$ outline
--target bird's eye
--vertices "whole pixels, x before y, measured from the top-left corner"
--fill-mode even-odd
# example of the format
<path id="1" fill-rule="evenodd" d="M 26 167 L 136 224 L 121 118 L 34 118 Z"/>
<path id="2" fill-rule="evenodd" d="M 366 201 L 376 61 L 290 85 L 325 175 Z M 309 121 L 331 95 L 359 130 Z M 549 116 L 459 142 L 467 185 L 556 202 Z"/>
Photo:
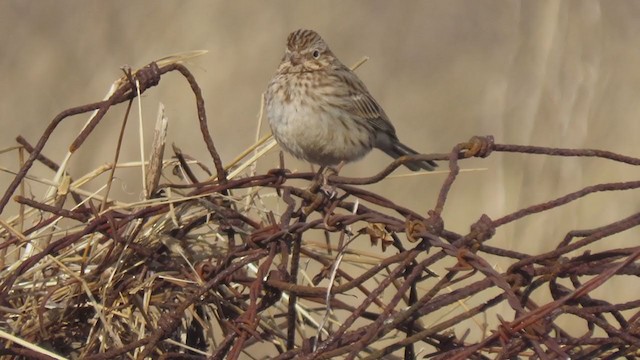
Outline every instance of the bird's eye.
<path id="1" fill-rule="evenodd" d="M 319 59 L 320 55 L 320 51 L 318 50 L 314 50 L 312 53 L 313 58 L 318 59 Z"/>

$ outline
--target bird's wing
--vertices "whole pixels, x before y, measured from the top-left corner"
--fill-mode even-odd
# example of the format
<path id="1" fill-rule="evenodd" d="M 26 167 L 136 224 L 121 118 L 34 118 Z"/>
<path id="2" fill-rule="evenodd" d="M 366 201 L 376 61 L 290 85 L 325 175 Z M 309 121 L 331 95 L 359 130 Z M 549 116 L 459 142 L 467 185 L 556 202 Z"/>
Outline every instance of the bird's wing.
<path id="1" fill-rule="evenodd" d="M 393 126 L 390 122 L 387 116 L 381 107 L 369 93 L 360 93 L 353 95 L 352 94 L 353 110 L 358 115 L 368 120 L 371 125 L 376 129 L 388 134 L 395 136 L 395 130 Z"/>

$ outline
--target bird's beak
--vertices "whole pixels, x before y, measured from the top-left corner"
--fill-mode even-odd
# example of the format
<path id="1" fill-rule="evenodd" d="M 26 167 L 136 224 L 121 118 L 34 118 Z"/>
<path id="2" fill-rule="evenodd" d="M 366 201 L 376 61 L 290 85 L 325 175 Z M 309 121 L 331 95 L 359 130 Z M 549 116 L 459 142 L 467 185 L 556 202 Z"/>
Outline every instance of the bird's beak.
<path id="1" fill-rule="evenodd" d="M 291 64 L 291 65 L 296 66 L 300 65 L 302 63 L 302 59 L 300 55 L 298 53 L 294 52 L 287 52 L 287 56 L 288 60 Z"/>

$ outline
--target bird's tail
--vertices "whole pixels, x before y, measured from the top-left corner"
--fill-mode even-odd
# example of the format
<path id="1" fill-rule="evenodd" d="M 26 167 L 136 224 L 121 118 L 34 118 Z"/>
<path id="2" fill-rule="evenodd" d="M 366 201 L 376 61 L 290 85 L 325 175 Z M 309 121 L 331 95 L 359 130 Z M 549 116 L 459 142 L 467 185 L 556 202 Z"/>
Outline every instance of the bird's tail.
<path id="1" fill-rule="evenodd" d="M 411 155 L 415 155 L 419 154 L 419 153 L 398 141 L 394 141 L 392 145 L 381 150 L 387 154 L 395 159 L 399 158 L 400 156 Z M 413 171 L 417 171 L 421 170 L 432 171 L 437 167 L 437 164 L 433 161 L 422 160 L 424 161 L 414 161 L 403 164 L 408 168 Z"/>

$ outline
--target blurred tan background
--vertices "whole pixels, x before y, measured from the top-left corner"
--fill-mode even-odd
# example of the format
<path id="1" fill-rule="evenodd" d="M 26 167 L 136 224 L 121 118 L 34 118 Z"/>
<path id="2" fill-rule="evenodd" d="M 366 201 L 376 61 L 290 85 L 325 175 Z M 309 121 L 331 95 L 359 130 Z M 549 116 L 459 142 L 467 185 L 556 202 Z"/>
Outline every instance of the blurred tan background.
<path id="1" fill-rule="evenodd" d="M 499 143 L 575 148 L 598 148 L 639 157 L 640 103 L 640 1 L 408 1 L 238 2 L 126 1 L 92 2 L 61 1 L 36 3 L 19 1 L 0 2 L 0 103 L 0 148 L 10 147 L 19 133 L 34 143 L 51 119 L 66 108 L 100 100 L 125 64 L 138 68 L 153 60 L 182 51 L 206 49 L 209 53 L 188 63 L 204 92 L 212 136 L 226 163 L 254 142 L 260 98 L 282 55 L 287 33 L 301 27 L 317 29 L 344 64 L 353 64 L 365 55 L 371 59 L 357 71 L 391 118 L 402 141 L 422 152 L 448 152 L 455 144 L 475 135 L 493 134 Z M 464 161 L 463 167 L 486 169 L 462 174 L 455 184 L 445 211 L 446 227 L 464 234 L 483 212 L 495 219 L 524 207 L 597 183 L 638 180 L 638 169 L 601 160 L 496 154 L 485 160 Z M 558 242 L 570 230 L 598 227 L 638 211 L 640 203 L 638 192 L 600 194 L 500 229 L 494 241 L 520 251 L 539 252 Z M 169 142 L 212 165 L 200 138 L 192 94 L 183 78 L 170 74 L 142 98 L 147 127 L 146 142 L 150 144 L 158 101 L 164 102 L 169 120 Z M 430 175 L 388 180 L 370 188 L 422 213 L 433 207 L 445 174 Z M 111 160 L 124 107 L 120 106 L 101 124 L 72 162 L 75 177 Z M 44 153 L 59 161 L 87 118 L 82 116 L 64 121 Z M 345 168 L 346 175 L 367 176 L 377 172 L 391 160 L 376 150 L 361 161 Z M 122 161 L 138 160 L 137 124 L 129 122 Z M 606 247 L 637 245 L 638 230 L 607 240 Z M 614 286 L 620 296 L 637 298 L 639 286 L 625 286 L 623 280 Z M 0 155 L 1 166 L 17 168 L 15 153 Z M 277 151 L 259 163 L 262 170 L 277 166 Z M 286 157 L 288 168 L 306 170 L 309 166 Z M 0 174 L 0 190 L 5 189 L 11 176 Z M 138 197 L 138 190 L 121 185 L 123 193 Z"/>

